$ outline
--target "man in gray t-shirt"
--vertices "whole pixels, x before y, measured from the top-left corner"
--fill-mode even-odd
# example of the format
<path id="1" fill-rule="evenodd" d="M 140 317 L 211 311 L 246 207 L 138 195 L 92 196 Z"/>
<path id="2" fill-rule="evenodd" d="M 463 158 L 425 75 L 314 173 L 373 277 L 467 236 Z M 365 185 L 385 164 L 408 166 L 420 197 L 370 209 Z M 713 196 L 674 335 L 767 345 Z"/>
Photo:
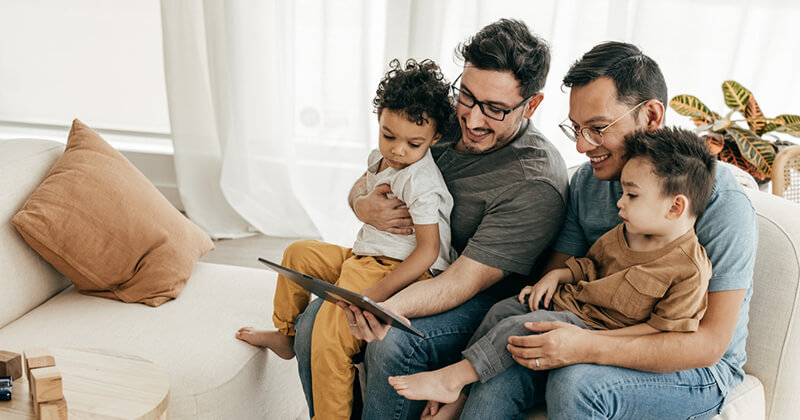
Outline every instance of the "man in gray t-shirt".
<path id="1" fill-rule="evenodd" d="M 544 250 L 554 241 L 564 216 L 568 183 L 565 165 L 557 150 L 528 121 L 543 99 L 541 92 L 549 67 L 549 47 L 520 21 L 503 19 L 484 28 L 457 50 L 464 62 L 463 74 L 452 84 L 461 131 L 456 138 L 442 140 L 431 150 L 454 200 L 451 218 L 452 244 L 459 255 L 447 270 L 433 278 L 413 283 L 382 303 L 385 308 L 411 319 L 412 324 L 426 334 L 423 339 L 380 324 L 372 315 L 351 307 L 345 311 L 353 335 L 368 342 L 364 359 L 367 376 L 362 418 L 420 418 L 426 402 L 407 400 L 397 394 L 388 382 L 388 376 L 434 369 L 456 361 L 467 342 L 489 308 L 500 298 L 519 292 L 512 274 L 527 275 Z M 351 204 L 360 220 L 383 231 L 411 234 L 409 214 L 400 200 L 386 198 L 390 188 L 380 186 L 367 195 L 363 177 L 352 189 Z M 315 315 L 313 302 L 297 321 L 295 346 L 301 377 L 305 377 L 305 362 L 309 358 L 304 332 Z"/>

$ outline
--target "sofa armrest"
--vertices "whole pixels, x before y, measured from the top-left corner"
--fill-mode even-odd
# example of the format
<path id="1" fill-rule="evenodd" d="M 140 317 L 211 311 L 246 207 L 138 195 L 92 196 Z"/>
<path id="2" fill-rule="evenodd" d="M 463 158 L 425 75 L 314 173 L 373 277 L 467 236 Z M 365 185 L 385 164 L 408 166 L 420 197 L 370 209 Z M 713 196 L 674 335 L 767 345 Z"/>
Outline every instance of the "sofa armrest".
<path id="1" fill-rule="evenodd" d="M 800 205 L 766 193 L 746 189 L 756 210 L 759 227 L 759 241 L 754 274 L 753 296 L 750 303 L 747 346 L 747 362 L 744 367 L 746 372 L 758 378 L 764 384 L 767 419 L 795 419 L 800 411 L 800 401 L 795 394 L 800 385 L 800 323 L 798 319 L 800 292 Z"/>

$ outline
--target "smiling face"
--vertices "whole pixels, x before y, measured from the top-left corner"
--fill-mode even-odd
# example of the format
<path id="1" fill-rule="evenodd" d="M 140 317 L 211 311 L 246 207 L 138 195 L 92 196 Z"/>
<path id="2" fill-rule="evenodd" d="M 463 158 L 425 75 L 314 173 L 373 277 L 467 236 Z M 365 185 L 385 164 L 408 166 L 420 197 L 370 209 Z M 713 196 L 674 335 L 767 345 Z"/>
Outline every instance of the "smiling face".
<path id="1" fill-rule="evenodd" d="M 620 209 L 618 215 L 623 219 L 627 233 L 643 235 L 661 235 L 669 231 L 669 220 L 674 219 L 674 215 L 670 215 L 670 210 L 674 202 L 674 197 L 664 196 L 661 182 L 654 172 L 652 162 L 642 157 L 636 157 L 629 160 L 623 167 L 620 180 L 623 192 L 622 197 L 618 200 L 617 205 Z"/>
<path id="2" fill-rule="evenodd" d="M 510 142 L 516 135 L 524 119 L 530 117 L 542 99 L 542 94 L 537 94 L 526 104 L 506 115 L 503 121 L 498 121 L 490 118 L 483 114 L 478 103 L 471 108 L 457 102 L 457 115 L 462 132 L 462 136 L 456 146 L 457 151 L 479 154 L 487 153 L 500 148 Z M 510 110 L 525 100 L 520 94 L 520 86 L 513 73 L 480 69 L 468 64 L 465 67 L 458 88 L 463 92 L 472 96 L 475 100 L 485 103 L 484 107 L 490 106 L 504 110 Z"/>
<path id="3" fill-rule="evenodd" d="M 622 118 L 607 129 L 603 131 L 603 143 L 599 146 L 592 145 L 586 139 L 579 135 L 577 139 L 576 148 L 578 152 L 584 154 L 589 158 L 595 177 L 601 180 L 618 180 L 625 162 L 624 157 L 624 136 L 638 129 L 647 128 L 648 121 L 644 118 L 635 116 L 646 111 L 644 106 L 624 116 L 633 106 L 617 101 L 617 90 L 613 80 L 607 77 L 601 77 L 583 86 L 571 87 L 569 119 L 573 127 L 577 130 L 587 127 L 602 129 L 622 116 Z"/>
<path id="4" fill-rule="evenodd" d="M 441 137 L 436 132 L 435 124 L 425 115 L 427 121 L 420 126 L 409 120 L 405 113 L 388 109 L 378 111 L 379 133 L 379 149 L 383 157 L 382 170 L 388 167 L 396 169 L 402 169 L 422 159 L 431 145 L 435 143 Z"/>

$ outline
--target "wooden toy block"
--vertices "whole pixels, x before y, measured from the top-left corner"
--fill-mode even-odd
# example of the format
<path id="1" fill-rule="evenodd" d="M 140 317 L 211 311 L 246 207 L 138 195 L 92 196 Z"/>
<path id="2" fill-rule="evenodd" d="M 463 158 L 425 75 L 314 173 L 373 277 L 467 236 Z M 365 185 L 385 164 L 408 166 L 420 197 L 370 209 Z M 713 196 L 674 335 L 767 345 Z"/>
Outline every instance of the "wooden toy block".
<path id="1" fill-rule="evenodd" d="M 37 418 L 40 420 L 68 420 L 68 408 L 65 400 L 63 398 L 58 400 L 38 404 L 38 411 Z"/>
<path id="2" fill-rule="evenodd" d="M 61 374 L 57 367 L 45 367 L 41 368 L 35 368 L 30 371 L 31 393 L 35 404 L 59 400 L 63 398 L 63 390 Z"/>
<path id="3" fill-rule="evenodd" d="M 34 349 L 28 349 L 23 352 L 23 358 L 25 362 L 25 374 L 28 381 L 28 385 L 31 395 L 33 395 L 30 371 L 35 368 L 48 367 L 55 366 L 55 358 L 49 349 L 45 348 L 36 348 Z"/>
<path id="4" fill-rule="evenodd" d="M 8 376 L 12 377 L 12 380 L 18 380 L 22 375 L 22 359 L 20 354 L 8 351 L 0 350 L 0 376 Z"/>
<path id="5" fill-rule="evenodd" d="M 30 383 L 30 373 L 31 369 L 55 366 L 55 359 L 51 351 L 47 348 L 36 348 L 34 349 L 29 349 L 24 351 L 25 367 L 26 376 L 28 377 Z"/>

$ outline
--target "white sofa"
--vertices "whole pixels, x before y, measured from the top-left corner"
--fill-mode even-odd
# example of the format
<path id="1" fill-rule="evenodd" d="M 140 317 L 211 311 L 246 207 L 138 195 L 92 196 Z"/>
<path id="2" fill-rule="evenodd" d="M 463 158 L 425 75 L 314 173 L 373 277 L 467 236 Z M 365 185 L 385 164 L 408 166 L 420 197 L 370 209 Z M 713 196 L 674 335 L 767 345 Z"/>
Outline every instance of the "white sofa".
<path id="1" fill-rule="evenodd" d="M 21 353 L 26 348 L 47 347 L 93 348 L 134 355 L 151 361 L 168 374 L 170 382 L 169 419 L 294 419 L 308 417 L 295 361 L 284 361 L 267 351 L 258 349 L 235 339 L 234 334 L 239 327 L 260 321 L 269 323 L 275 280 L 274 275 L 264 270 L 198 262 L 187 285 L 179 297 L 156 308 L 78 294 L 73 286 L 25 243 L 10 221 L 64 150 L 64 144 L 50 141 L 26 139 L 0 141 L 0 349 Z"/>

